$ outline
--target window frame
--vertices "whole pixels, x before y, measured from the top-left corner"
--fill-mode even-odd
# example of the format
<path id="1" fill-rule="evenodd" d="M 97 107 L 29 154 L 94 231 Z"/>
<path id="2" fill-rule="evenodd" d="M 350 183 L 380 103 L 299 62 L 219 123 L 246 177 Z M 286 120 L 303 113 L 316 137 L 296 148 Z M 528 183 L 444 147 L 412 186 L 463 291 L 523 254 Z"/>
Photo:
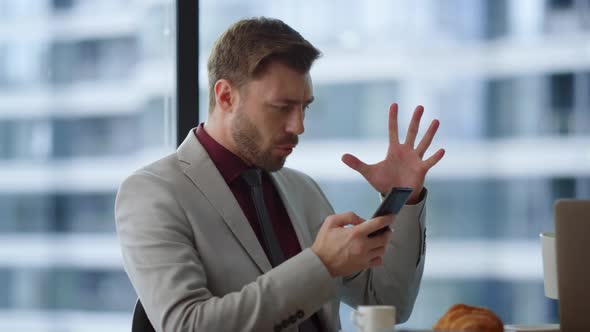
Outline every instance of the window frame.
<path id="1" fill-rule="evenodd" d="M 199 56 L 199 0 L 177 0 L 176 3 L 176 111 L 176 145 L 179 146 L 184 140 L 189 130 L 199 124 L 199 97 L 198 82 L 199 72 L 198 68 Z"/>

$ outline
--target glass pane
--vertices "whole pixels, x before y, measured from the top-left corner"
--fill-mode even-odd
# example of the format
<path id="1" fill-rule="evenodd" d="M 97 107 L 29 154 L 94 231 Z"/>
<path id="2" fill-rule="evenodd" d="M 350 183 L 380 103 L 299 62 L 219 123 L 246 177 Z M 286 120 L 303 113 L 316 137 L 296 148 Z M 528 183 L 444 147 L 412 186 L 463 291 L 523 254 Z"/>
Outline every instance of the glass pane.
<path id="1" fill-rule="evenodd" d="M 201 0 L 200 5 L 200 119 L 206 119 L 208 94 L 205 64 L 213 43 L 223 30 L 239 19 L 259 16 L 278 17 L 297 30 L 324 53 L 311 69 L 316 101 L 306 115 L 305 130 L 300 145 L 289 159 L 287 165 L 305 172 L 317 180 L 338 212 L 351 211 L 368 218 L 378 202 L 376 194 L 360 176 L 340 162 L 341 153 L 350 152 L 369 162 L 381 161 L 387 147 L 387 108 L 392 101 L 400 104 L 400 135 L 404 137 L 414 106 L 425 105 L 421 134 L 432 119 L 440 119 L 441 126 L 430 152 L 445 146 L 447 155 L 428 175 L 428 249 L 423 283 L 411 318 L 404 326 L 412 328 L 427 328 L 433 325 L 451 304 L 459 302 L 490 307 L 507 323 L 557 322 L 557 302 L 544 298 L 539 233 L 553 229 L 553 202 L 558 198 L 590 196 L 590 161 L 583 156 L 590 143 L 590 89 L 589 58 L 576 56 L 585 52 L 590 31 L 590 7 L 586 1 L 555 1 L 457 0 L 440 2 L 436 0 L 404 1 L 375 0 L 367 1 L 267 1 Z M 341 317 L 344 332 L 355 330 L 348 320 L 350 308 L 342 306 Z"/>
<path id="2" fill-rule="evenodd" d="M 175 25 L 175 2 L 171 0 L 141 1 L 103 0 L 99 1 L 65 0 L 0 0 L 0 331 L 129 331 L 136 295 L 124 271 L 115 229 L 113 210 L 116 192 L 121 181 L 136 169 L 175 150 L 175 113 L 172 108 L 175 91 L 175 38 L 172 33 Z"/>

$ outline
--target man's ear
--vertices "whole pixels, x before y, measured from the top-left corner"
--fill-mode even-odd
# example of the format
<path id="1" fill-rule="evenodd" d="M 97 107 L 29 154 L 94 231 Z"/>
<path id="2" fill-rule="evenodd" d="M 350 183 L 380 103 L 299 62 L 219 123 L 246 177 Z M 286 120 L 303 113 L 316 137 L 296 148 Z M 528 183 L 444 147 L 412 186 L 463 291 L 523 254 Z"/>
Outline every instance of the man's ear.
<path id="1" fill-rule="evenodd" d="M 220 110 L 225 111 L 232 111 L 234 105 L 237 105 L 237 90 L 231 83 L 231 82 L 225 79 L 220 79 L 215 83 L 214 90 L 215 95 L 216 103 Z"/>

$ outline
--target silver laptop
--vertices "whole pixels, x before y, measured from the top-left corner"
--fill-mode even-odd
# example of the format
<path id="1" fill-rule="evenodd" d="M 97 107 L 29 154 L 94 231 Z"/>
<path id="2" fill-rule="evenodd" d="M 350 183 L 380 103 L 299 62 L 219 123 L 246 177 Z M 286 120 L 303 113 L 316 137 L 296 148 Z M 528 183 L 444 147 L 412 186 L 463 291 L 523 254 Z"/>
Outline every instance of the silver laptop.
<path id="1" fill-rule="evenodd" d="M 590 331 L 590 223 L 590 200 L 560 200 L 556 202 L 554 211 L 556 236 L 556 249 L 560 318 L 561 332 Z"/>

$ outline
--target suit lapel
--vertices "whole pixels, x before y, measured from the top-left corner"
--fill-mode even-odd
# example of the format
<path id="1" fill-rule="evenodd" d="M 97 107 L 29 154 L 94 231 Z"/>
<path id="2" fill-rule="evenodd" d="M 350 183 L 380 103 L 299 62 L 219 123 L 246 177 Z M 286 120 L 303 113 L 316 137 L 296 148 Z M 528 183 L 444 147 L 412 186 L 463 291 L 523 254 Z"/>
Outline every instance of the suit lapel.
<path id="1" fill-rule="evenodd" d="M 297 208 L 293 201 L 293 197 L 290 198 L 286 191 L 287 187 L 283 180 L 283 176 L 280 171 L 278 172 L 271 173 L 271 178 L 277 190 L 285 208 L 290 219 L 302 250 L 311 246 L 313 242 L 309 228 L 304 218 L 300 213 L 301 207 Z"/>
<path id="2" fill-rule="evenodd" d="M 177 153 L 179 160 L 187 164 L 183 171 L 206 197 L 222 217 L 224 221 L 238 240 L 244 249 L 257 265 L 263 273 L 269 271 L 272 267 L 265 253 L 233 194 L 203 147 L 198 141 L 192 129 L 188 136 L 178 149 Z"/>

